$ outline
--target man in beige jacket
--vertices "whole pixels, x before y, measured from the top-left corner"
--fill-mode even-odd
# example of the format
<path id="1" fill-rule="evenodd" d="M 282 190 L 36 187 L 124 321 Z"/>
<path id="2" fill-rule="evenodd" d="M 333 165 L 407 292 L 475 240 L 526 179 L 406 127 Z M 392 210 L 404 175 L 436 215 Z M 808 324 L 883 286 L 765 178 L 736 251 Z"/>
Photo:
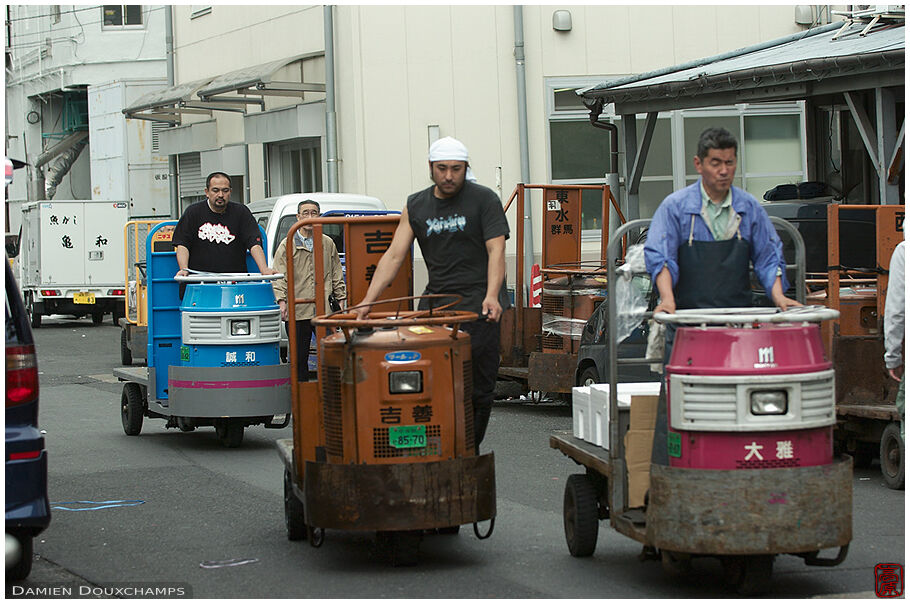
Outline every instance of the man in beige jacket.
<path id="1" fill-rule="evenodd" d="M 295 293 L 295 299 L 315 299 L 314 255 L 313 250 L 313 226 L 303 226 L 295 233 L 293 255 Z M 333 294 L 339 303 L 346 298 L 346 289 L 339 255 L 333 240 L 323 233 L 322 240 L 324 263 L 323 272 L 325 287 L 325 309 L 329 309 L 329 295 Z M 297 352 L 298 365 L 297 376 L 298 381 L 307 381 L 309 377 L 308 365 L 312 328 L 311 320 L 315 315 L 315 303 L 304 303 L 295 305 Z M 283 321 L 288 321 L 288 291 L 287 278 L 283 277 L 273 282 L 274 292 L 280 308 Z M 304 200 L 297 205 L 297 220 L 319 217 L 320 213 L 319 203 L 312 200 Z M 272 267 L 282 275 L 287 275 L 286 239 L 282 239 L 276 250 Z"/>

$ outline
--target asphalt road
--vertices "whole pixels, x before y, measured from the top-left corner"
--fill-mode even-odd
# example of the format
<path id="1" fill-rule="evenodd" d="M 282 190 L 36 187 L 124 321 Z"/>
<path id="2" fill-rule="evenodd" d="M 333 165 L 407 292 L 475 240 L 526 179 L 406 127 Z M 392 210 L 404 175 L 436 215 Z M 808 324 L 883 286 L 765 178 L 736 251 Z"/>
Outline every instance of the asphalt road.
<path id="1" fill-rule="evenodd" d="M 7 595 L 54 595 L 46 589 L 69 590 L 69 596 L 129 596 L 137 586 L 173 588 L 173 593 L 210 598 L 342 597 L 347 598 L 668 598 L 731 597 L 722 586 L 721 566 L 715 559 L 697 559 L 689 575 L 674 578 L 664 573 L 659 562 L 638 560 L 641 545 L 611 530 L 606 520 L 601 523 L 597 550 L 592 558 L 576 559 L 568 554 L 563 532 L 562 501 L 566 477 L 582 469 L 547 444 L 550 431 L 572 429 L 568 406 L 497 401 L 482 449 L 496 454 L 497 518 L 492 538 L 481 541 L 465 526 L 458 536 L 438 535 L 424 537 L 419 566 L 394 569 L 387 563 L 372 534 L 328 531 L 321 549 L 286 539 L 283 516 L 282 465 L 274 446 L 275 439 L 291 437 L 290 430 L 247 429 L 241 449 L 223 449 L 210 427 L 187 433 L 164 429 L 164 421 L 146 419 L 141 436 L 125 436 L 121 426 L 119 408 L 121 387 L 110 373 L 119 362 L 119 330 L 109 324 L 93 327 L 89 321 L 54 317 L 36 331 L 41 383 L 41 417 L 49 454 L 49 495 L 55 507 L 50 528 L 35 540 L 35 568 L 27 583 L 7 586 Z M 799 557 L 778 556 L 769 598 L 873 597 L 875 564 L 904 561 L 905 492 L 887 489 L 876 466 L 855 470 L 853 539 L 846 562 L 835 568 L 807 567 Z"/>

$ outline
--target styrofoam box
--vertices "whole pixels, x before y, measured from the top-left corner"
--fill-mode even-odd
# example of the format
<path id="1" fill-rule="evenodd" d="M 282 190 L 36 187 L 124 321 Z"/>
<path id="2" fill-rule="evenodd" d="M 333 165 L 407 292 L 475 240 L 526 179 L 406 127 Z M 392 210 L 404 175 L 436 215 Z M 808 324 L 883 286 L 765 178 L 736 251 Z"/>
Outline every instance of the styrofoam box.
<path id="1" fill-rule="evenodd" d="M 572 394 L 573 435 L 583 440 L 587 440 L 590 433 L 590 421 L 591 411 L 590 388 L 586 386 L 582 387 L 572 387 Z"/>
<path id="2" fill-rule="evenodd" d="M 591 384 L 590 389 L 590 411 L 588 415 L 589 420 L 585 440 L 605 449 L 609 449 L 609 396 L 610 386 L 607 382 L 603 384 Z M 641 382 L 639 383 L 618 383 L 617 388 L 617 404 L 620 409 L 628 409 L 631 405 L 631 395 L 659 395 L 660 382 Z"/>

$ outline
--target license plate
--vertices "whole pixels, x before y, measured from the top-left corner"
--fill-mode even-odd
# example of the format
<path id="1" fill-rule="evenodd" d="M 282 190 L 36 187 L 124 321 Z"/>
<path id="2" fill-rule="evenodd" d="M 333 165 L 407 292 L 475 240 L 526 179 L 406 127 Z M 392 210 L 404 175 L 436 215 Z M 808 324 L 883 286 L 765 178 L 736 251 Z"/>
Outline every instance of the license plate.
<path id="1" fill-rule="evenodd" d="M 75 304 L 95 304 L 95 294 L 88 292 L 76 292 L 74 296 L 73 300 Z"/>
<path id="2" fill-rule="evenodd" d="M 426 436 L 426 427 L 422 425 L 408 425 L 406 426 L 389 427 L 389 443 L 392 447 L 401 449 L 406 448 L 410 448 L 425 447 L 427 443 Z"/>

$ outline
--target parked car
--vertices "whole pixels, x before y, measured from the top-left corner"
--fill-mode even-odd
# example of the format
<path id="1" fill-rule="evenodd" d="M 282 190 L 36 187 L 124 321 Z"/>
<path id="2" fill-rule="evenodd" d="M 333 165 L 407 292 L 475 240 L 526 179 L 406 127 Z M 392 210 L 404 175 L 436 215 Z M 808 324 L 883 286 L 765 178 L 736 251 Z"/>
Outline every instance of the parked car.
<path id="1" fill-rule="evenodd" d="M 5 264 L 6 336 L 5 494 L 6 530 L 6 579 L 16 581 L 25 579 L 31 571 L 33 554 L 33 538 L 48 527 L 50 520 L 50 511 L 47 493 L 47 455 L 44 438 L 38 428 L 39 385 L 36 352 L 28 316 L 7 257 Z"/>

